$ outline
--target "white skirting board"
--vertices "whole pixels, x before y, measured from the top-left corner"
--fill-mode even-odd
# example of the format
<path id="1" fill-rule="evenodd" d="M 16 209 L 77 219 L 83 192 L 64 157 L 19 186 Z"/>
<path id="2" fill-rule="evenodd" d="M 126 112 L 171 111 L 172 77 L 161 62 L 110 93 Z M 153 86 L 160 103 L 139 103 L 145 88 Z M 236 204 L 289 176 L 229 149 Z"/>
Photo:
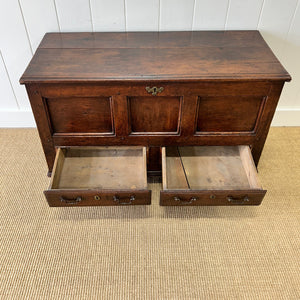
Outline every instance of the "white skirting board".
<path id="1" fill-rule="evenodd" d="M 0 110 L 0 128 L 11 128 L 30 127 L 34 127 L 36 126 L 34 118 L 31 110 Z M 276 112 L 272 122 L 271 126 L 300 126 L 300 108 L 294 109 L 287 109 L 279 108 Z"/>
<path id="2" fill-rule="evenodd" d="M 12 128 L 31 127 L 36 127 L 36 124 L 31 110 L 0 110 L 0 128 Z"/>
<path id="3" fill-rule="evenodd" d="M 271 124 L 271 126 L 300 126 L 300 108 L 287 109 L 283 108 L 278 108 L 273 118 L 273 120 Z"/>

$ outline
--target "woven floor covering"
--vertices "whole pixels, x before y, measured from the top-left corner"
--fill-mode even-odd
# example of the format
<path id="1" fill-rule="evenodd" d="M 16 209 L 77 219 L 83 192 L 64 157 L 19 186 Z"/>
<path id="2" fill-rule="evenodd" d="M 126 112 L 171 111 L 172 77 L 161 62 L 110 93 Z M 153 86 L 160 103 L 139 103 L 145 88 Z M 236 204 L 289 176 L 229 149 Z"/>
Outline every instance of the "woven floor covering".
<path id="1" fill-rule="evenodd" d="M 300 128 L 271 128 L 258 169 L 261 183 L 268 192 L 261 206 L 209 207 L 159 207 L 160 183 L 149 183 L 152 194 L 152 206 L 49 208 L 42 191 L 47 188 L 50 180 L 46 175 L 47 169 L 42 149 L 36 129 L 0 129 L 0 299 L 211 299 L 300 299 Z"/>

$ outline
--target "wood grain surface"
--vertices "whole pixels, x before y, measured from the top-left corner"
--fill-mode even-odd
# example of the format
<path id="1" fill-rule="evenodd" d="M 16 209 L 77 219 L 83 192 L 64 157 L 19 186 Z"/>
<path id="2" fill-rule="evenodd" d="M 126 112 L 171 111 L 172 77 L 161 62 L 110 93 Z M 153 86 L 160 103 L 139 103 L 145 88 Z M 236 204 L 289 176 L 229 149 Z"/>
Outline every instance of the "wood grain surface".
<path id="1" fill-rule="evenodd" d="M 134 33 L 52 33 L 46 34 L 28 67 L 21 79 L 20 83 L 39 82 L 69 82 L 78 81 L 155 80 L 199 80 L 256 79 L 290 80 L 290 76 L 282 66 L 267 45 L 258 31 L 223 31 L 207 32 L 156 32 Z"/>
<path id="2" fill-rule="evenodd" d="M 145 172 L 146 166 L 146 158 L 143 154 L 143 147 L 76 147 L 74 148 L 66 148 L 58 152 L 57 164 L 60 165 L 60 160 L 63 160 L 58 180 L 55 185 L 52 185 L 51 189 L 139 189 L 147 189 L 147 180 Z M 58 154 L 64 152 L 64 157 Z"/>

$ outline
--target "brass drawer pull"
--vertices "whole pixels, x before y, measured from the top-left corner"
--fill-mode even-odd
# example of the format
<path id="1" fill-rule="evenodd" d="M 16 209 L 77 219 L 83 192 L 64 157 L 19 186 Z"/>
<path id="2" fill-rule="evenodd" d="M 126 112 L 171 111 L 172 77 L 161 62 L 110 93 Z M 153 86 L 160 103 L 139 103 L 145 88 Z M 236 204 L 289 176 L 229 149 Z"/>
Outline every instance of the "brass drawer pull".
<path id="1" fill-rule="evenodd" d="M 235 198 L 232 196 L 228 196 L 227 198 L 228 202 L 232 203 L 233 204 L 243 204 L 247 202 L 249 202 L 249 200 L 248 196 L 241 197 L 239 198 Z"/>
<path id="2" fill-rule="evenodd" d="M 63 202 L 67 204 L 74 205 L 72 204 L 76 204 L 82 201 L 82 198 L 80 196 L 75 198 L 76 199 L 67 199 L 62 196 L 60 198 L 61 202 Z"/>
<path id="3" fill-rule="evenodd" d="M 147 92 L 152 94 L 154 96 L 158 95 L 157 94 L 157 93 L 161 93 L 164 89 L 163 87 L 158 87 L 160 88 L 153 86 L 155 87 L 150 88 L 152 87 L 145 87 L 145 88 Z"/>
<path id="4" fill-rule="evenodd" d="M 121 205 L 128 205 L 133 204 L 131 203 L 135 200 L 135 196 L 133 195 L 130 196 L 129 201 L 121 201 L 120 197 L 116 195 L 114 195 L 113 198 L 114 201 Z"/>
<path id="5" fill-rule="evenodd" d="M 197 199 L 196 197 L 192 197 L 188 200 L 183 200 L 179 197 L 175 196 L 174 199 L 175 201 L 179 201 L 181 203 L 186 204 L 190 204 L 197 200 Z"/>

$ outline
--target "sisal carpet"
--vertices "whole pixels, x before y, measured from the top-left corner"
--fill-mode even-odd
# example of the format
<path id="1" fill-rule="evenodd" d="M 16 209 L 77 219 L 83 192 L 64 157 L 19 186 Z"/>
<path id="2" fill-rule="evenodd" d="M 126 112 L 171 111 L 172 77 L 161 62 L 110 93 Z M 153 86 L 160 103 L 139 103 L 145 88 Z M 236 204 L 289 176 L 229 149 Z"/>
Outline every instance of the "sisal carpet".
<path id="1" fill-rule="evenodd" d="M 160 183 L 149 184 L 153 194 L 151 206 L 117 207 L 49 208 L 42 192 L 49 184 L 46 165 L 36 129 L 0 129 L 0 299 L 214 299 L 300 299 L 300 128 L 272 128 L 259 165 L 260 182 L 268 192 L 261 206 L 255 207 L 172 207 L 165 208 L 158 206 Z"/>

